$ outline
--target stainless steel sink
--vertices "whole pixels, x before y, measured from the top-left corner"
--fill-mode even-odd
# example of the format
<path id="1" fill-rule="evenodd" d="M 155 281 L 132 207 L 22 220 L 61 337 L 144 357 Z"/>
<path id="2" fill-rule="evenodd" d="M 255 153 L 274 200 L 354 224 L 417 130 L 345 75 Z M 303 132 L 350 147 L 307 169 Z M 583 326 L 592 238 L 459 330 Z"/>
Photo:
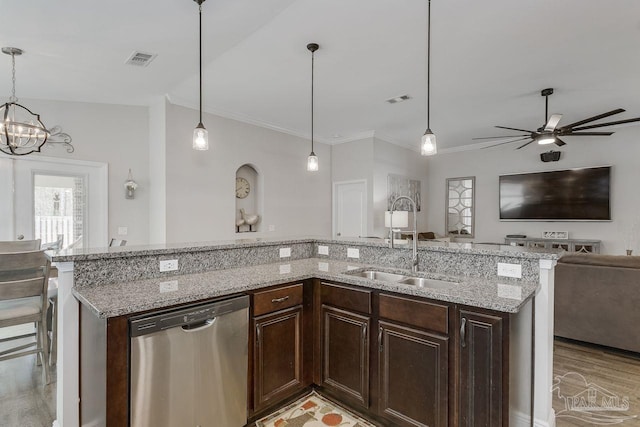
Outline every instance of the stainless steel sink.
<path id="1" fill-rule="evenodd" d="M 354 275 L 366 278 L 372 280 L 377 280 L 391 282 L 397 282 L 405 278 L 406 276 L 399 274 L 390 273 L 374 270 L 367 270 L 360 272 L 354 274 Z"/>
<path id="2" fill-rule="evenodd" d="M 434 279 L 423 278 L 417 277 L 407 277 L 397 283 L 415 286 L 421 288 L 444 289 L 450 289 L 458 285 L 458 283 Z"/>

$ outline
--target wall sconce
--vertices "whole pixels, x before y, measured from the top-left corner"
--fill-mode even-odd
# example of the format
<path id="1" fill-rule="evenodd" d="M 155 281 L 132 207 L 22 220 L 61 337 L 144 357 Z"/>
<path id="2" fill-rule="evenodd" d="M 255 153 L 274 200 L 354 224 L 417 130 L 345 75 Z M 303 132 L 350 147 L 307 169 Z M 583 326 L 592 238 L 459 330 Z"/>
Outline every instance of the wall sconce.
<path id="1" fill-rule="evenodd" d="M 131 169 L 129 169 L 128 178 L 124 185 L 124 186 L 126 190 L 126 199 L 134 199 L 135 195 L 135 190 L 137 189 L 138 185 L 133 179 Z"/>

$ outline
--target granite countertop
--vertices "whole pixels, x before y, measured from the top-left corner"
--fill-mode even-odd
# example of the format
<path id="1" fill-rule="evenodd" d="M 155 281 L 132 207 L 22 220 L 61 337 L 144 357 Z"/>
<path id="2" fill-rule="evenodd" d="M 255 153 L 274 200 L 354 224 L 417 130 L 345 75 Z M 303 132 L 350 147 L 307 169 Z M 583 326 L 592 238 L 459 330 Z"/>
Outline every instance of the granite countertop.
<path id="1" fill-rule="evenodd" d="M 61 262 L 108 259 L 150 255 L 164 255 L 227 249 L 308 243 L 329 244 L 342 244 L 352 246 L 388 247 L 390 245 L 382 238 L 334 238 L 323 236 L 303 236 L 299 237 L 265 238 L 241 239 L 226 241 L 182 243 L 102 248 L 70 249 L 47 252 L 53 262 Z M 564 252 L 560 249 L 529 248 L 498 243 L 473 243 L 429 241 L 418 241 L 418 251 L 433 251 L 453 253 L 465 253 L 485 255 L 499 255 L 522 258 L 545 259 L 558 259 Z M 397 245 L 396 249 L 411 248 L 410 244 Z"/>
<path id="2" fill-rule="evenodd" d="M 380 270 L 456 282 L 446 289 L 425 288 L 362 278 L 352 273 L 375 267 L 358 263 L 315 258 L 260 265 L 157 279 L 150 279 L 131 282 L 78 287 L 74 287 L 72 291 L 75 297 L 98 317 L 103 318 L 119 316 L 238 293 L 284 283 L 313 278 L 336 281 L 359 286 L 461 304 L 515 314 L 537 290 L 538 284 L 515 279 L 503 278 L 495 280 L 465 277 L 450 277 L 422 272 L 416 273 L 386 268 Z"/>

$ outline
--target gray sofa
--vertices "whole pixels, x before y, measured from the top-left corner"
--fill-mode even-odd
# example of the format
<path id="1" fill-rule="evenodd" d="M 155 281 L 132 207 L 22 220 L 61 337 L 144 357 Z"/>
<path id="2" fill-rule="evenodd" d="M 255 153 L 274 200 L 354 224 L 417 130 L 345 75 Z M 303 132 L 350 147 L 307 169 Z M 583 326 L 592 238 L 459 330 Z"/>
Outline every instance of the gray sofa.
<path id="1" fill-rule="evenodd" d="M 640 353 L 640 256 L 622 256 L 583 254 L 572 254 L 561 257 L 555 271 L 555 292 L 554 331 L 556 336 L 597 344 Z"/>

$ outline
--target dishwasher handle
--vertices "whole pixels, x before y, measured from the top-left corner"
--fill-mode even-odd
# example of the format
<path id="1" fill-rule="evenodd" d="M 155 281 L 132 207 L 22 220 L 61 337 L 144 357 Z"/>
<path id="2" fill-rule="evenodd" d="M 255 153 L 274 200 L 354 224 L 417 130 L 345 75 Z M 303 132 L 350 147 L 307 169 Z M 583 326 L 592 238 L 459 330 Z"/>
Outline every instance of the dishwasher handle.
<path id="1" fill-rule="evenodd" d="M 188 325 L 184 325 L 180 328 L 185 332 L 191 333 L 193 332 L 197 332 L 208 328 L 212 326 L 215 322 L 217 318 L 211 318 L 213 319 L 208 319 L 203 322 L 195 324 Z"/>

